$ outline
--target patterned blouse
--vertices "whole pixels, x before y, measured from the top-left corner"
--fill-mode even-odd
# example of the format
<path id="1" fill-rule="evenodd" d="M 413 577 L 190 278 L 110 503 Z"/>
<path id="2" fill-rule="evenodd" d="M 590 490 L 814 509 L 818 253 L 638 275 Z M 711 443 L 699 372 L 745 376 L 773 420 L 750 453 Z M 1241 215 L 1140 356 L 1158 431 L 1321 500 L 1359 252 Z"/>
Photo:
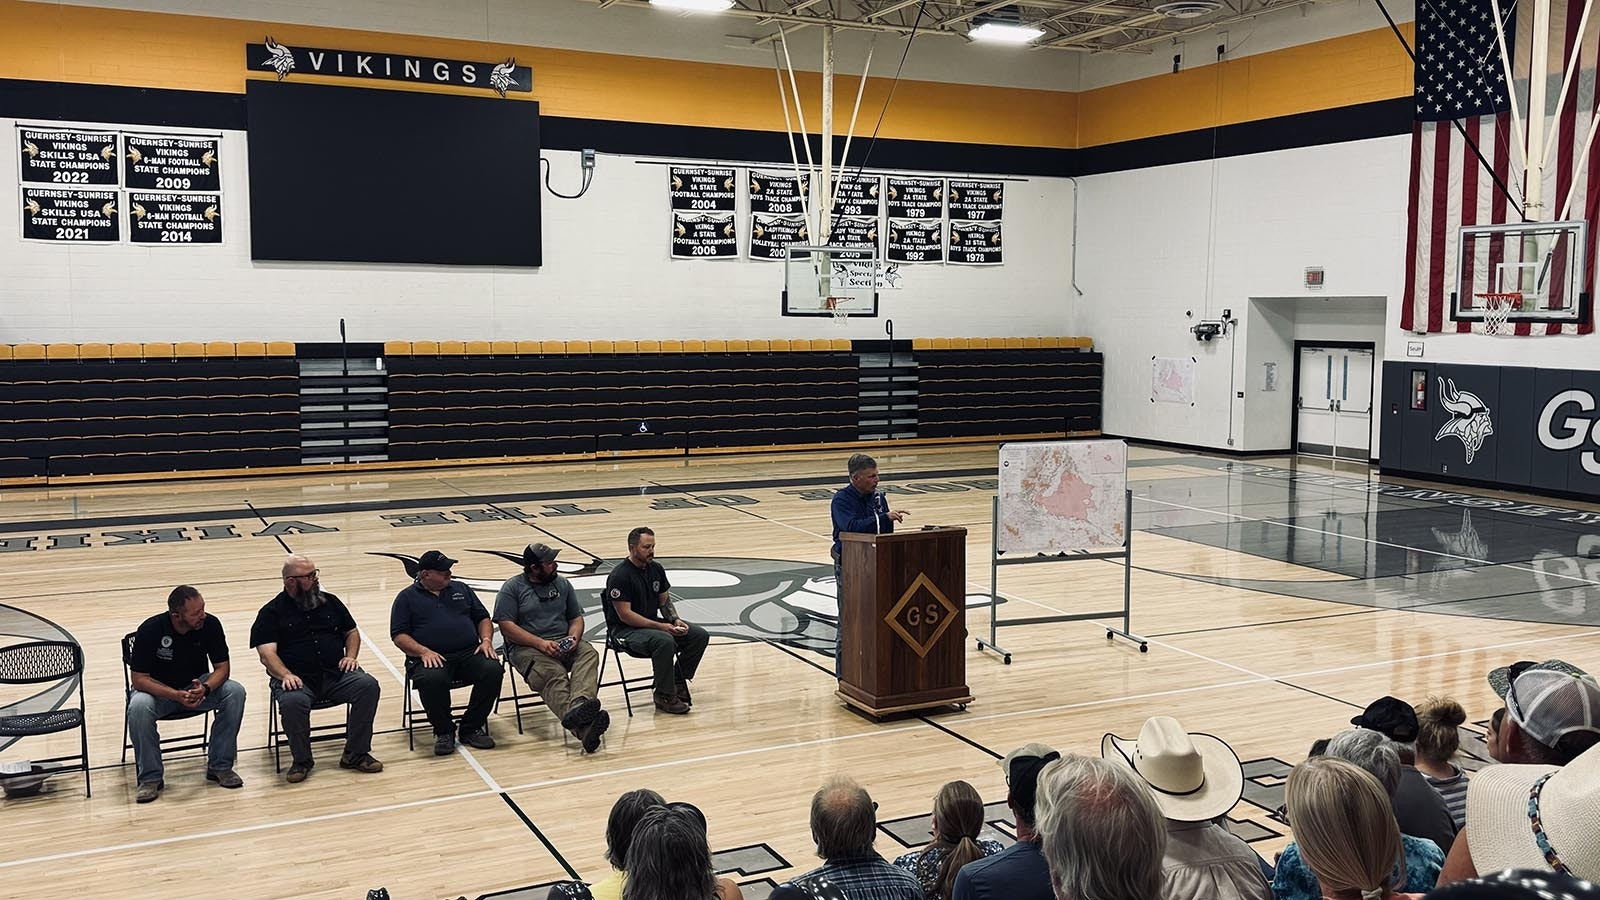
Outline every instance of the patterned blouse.
<path id="1" fill-rule="evenodd" d="M 922 887 L 926 900 L 937 900 L 940 896 L 938 886 L 939 870 L 946 856 L 951 848 L 939 846 L 930 846 L 925 849 L 904 854 L 894 860 L 894 865 L 909 871 L 917 878 Z M 991 840 L 980 840 L 981 857 L 987 857 L 999 852 L 1004 848 L 999 842 Z"/>
<path id="2" fill-rule="evenodd" d="M 1323 896 L 1316 878 L 1301 856 L 1296 843 L 1290 842 L 1279 857 L 1272 888 L 1275 900 L 1320 900 Z M 1444 854 L 1434 842 L 1402 834 L 1406 881 L 1401 887 L 1402 891 L 1423 893 L 1432 890 L 1436 883 L 1444 861 Z"/>

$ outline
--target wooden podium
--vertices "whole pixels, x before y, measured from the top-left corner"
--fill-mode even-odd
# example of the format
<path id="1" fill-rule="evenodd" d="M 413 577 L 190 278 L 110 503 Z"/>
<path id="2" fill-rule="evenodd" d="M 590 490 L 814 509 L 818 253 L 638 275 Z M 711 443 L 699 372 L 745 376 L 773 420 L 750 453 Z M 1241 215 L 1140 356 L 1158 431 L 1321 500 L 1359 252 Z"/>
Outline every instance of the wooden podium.
<path id="1" fill-rule="evenodd" d="M 841 533 L 840 623 L 842 648 L 838 697 L 845 703 L 875 717 L 935 707 L 964 706 L 973 699 L 965 682 L 965 528 L 940 527 L 890 534 Z"/>

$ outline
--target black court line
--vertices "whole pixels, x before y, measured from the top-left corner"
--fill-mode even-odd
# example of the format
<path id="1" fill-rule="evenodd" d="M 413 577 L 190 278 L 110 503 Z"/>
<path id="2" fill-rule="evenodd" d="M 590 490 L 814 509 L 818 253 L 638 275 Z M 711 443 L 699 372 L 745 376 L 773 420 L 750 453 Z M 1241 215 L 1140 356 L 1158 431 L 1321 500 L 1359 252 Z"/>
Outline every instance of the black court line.
<path id="1" fill-rule="evenodd" d="M 610 488 L 436 497 L 258 508 L 251 506 L 249 512 L 257 517 L 288 518 L 316 515 L 335 515 L 359 512 L 414 509 L 420 507 L 447 507 L 464 503 L 489 505 L 538 502 L 548 500 L 591 499 L 642 495 L 640 486 Z M 222 509 L 134 516 L 125 515 L 72 519 L 49 519 L 0 523 L 0 533 L 66 528 L 98 528 L 115 525 L 186 523 L 243 517 L 239 509 Z M 837 475 L 820 474 L 808 476 L 713 482 L 694 482 L 668 486 L 673 492 L 724 493 L 733 490 L 811 486 L 820 484 L 837 485 L 841 481 Z M 917 471 L 896 473 L 893 484 L 900 485 L 907 481 L 992 476 L 997 473 L 994 467 Z"/>
<path id="2" fill-rule="evenodd" d="M 524 515 L 517 515 L 511 511 L 491 502 L 488 508 L 502 513 L 550 538 L 589 556 L 593 560 L 604 562 L 606 558 L 592 552 L 570 540 L 562 537 L 532 522 Z"/>
<path id="3" fill-rule="evenodd" d="M 271 525 L 266 518 L 249 500 L 245 500 L 245 506 L 251 510 L 262 523 L 265 528 Z M 274 537 L 287 554 L 293 554 L 293 552 L 285 541 L 281 535 L 274 535 Z"/>
<path id="4" fill-rule="evenodd" d="M 1342 704 L 1358 710 L 1364 710 L 1367 705 L 1346 700 L 1282 679 L 1272 679 L 1275 683 L 1312 694 L 1334 702 Z"/>
<path id="5" fill-rule="evenodd" d="M 538 839 L 551 854 L 573 880 L 582 880 L 580 875 L 547 837 L 508 794 L 502 791 L 499 796 Z"/>

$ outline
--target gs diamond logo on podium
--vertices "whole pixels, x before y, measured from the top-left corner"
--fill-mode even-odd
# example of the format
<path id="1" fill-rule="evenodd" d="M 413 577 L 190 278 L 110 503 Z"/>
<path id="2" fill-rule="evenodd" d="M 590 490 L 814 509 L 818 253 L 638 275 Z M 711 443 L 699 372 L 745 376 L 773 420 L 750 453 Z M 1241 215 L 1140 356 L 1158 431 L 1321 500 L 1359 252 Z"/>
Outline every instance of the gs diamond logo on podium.
<path id="1" fill-rule="evenodd" d="M 959 608 L 937 588 L 925 574 L 920 574 L 887 614 L 885 620 L 892 630 L 901 636 L 921 657 L 925 657 L 953 621 Z"/>

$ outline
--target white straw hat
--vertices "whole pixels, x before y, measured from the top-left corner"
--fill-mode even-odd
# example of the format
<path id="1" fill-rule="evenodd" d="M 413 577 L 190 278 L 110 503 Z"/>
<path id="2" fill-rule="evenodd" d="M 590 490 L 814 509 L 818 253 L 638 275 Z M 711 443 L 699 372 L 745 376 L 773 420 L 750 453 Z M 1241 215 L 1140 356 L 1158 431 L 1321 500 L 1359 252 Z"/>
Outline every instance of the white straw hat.
<path id="1" fill-rule="evenodd" d="M 1106 734 L 1102 740 L 1102 757 L 1128 765 L 1151 787 L 1164 816 L 1175 821 L 1194 822 L 1213 819 L 1231 810 L 1243 796 L 1243 767 L 1234 751 L 1222 740 L 1209 734 L 1187 733 L 1176 719 L 1159 715 L 1145 721 L 1136 742 Z"/>
<path id="2" fill-rule="evenodd" d="M 1473 775 L 1468 787 L 1466 830 L 1474 865 L 1480 872 L 1512 868 L 1555 869 L 1558 862 L 1577 878 L 1600 881 L 1600 747 L 1590 749 L 1565 767 L 1505 764 L 1490 766 Z"/>

